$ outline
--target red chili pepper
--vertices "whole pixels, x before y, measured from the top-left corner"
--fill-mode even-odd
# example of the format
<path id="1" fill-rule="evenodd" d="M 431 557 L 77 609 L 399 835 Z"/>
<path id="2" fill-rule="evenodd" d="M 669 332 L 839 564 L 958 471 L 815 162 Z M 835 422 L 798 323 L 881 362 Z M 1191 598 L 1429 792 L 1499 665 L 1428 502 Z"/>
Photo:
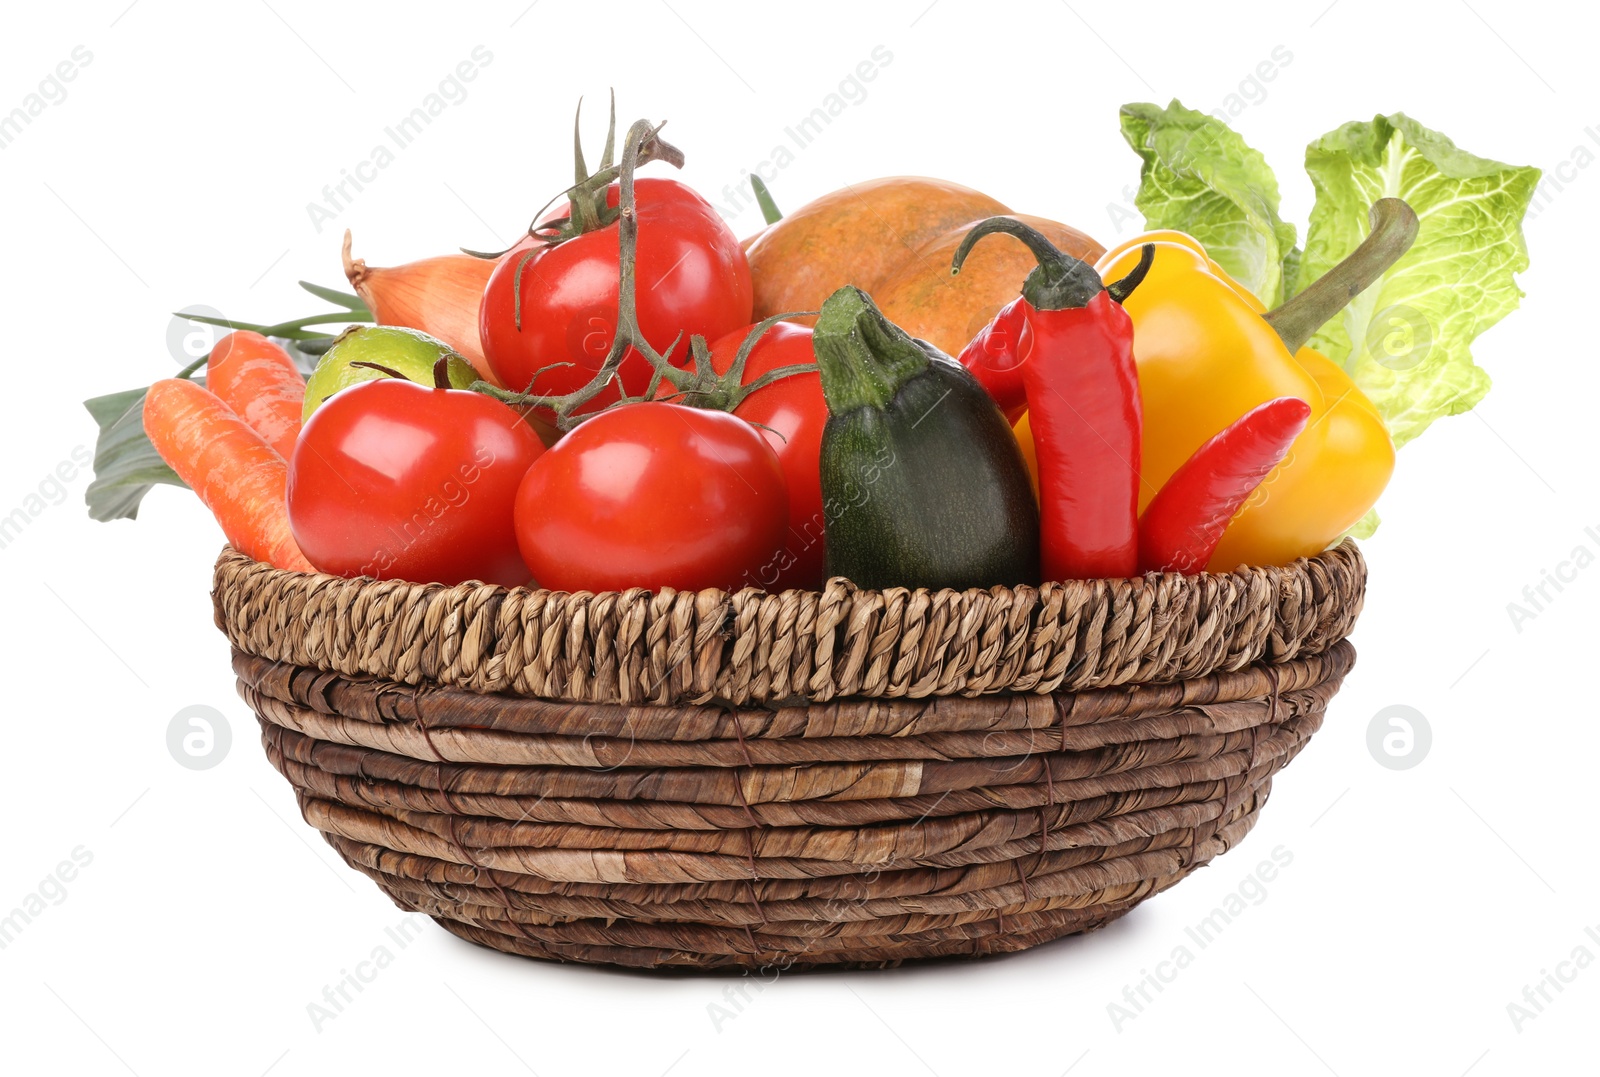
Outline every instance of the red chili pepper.
<path id="1" fill-rule="evenodd" d="M 1026 301 L 1020 296 L 1001 309 L 961 352 L 958 359 L 990 394 L 1013 425 L 1028 408 L 1022 374 L 1022 363 L 1032 346 L 1032 335 L 1028 322 Z"/>
<path id="2" fill-rule="evenodd" d="M 1280 397 L 1257 406 L 1200 446 L 1171 476 L 1148 505 L 1139 522 L 1139 560 L 1141 570 L 1195 574 L 1204 570 L 1233 516 L 1267 476 L 1280 463 L 1310 418 L 1310 405 L 1295 397 Z"/>
<path id="3" fill-rule="evenodd" d="M 1044 235 L 1011 217 L 993 217 L 979 223 L 967 235 L 953 257 L 956 272 L 977 239 L 998 231 L 1026 243 L 1039 263 L 1022 285 L 1022 308 L 1032 344 L 1012 366 L 1020 369 L 1037 456 L 1041 515 L 1041 567 L 1044 580 L 1134 576 L 1138 572 L 1138 506 L 1142 417 L 1130 319 L 1119 304 L 1144 278 L 1154 254 L 1154 245 L 1146 245 L 1139 265 L 1125 278 L 1107 287 L 1091 266 L 1056 249 Z"/>

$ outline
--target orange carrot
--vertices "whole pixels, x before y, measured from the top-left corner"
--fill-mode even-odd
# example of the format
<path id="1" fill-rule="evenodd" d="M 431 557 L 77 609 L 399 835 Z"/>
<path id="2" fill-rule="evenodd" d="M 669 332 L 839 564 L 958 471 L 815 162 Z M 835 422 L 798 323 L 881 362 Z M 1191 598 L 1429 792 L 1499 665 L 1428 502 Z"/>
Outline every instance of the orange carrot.
<path id="1" fill-rule="evenodd" d="M 196 493 L 217 519 L 232 547 L 249 556 L 282 569 L 313 572 L 290 533 L 286 502 L 287 466 L 283 458 L 221 400 L 206 389 L 185 379 L 164 379 L 149 387 L 143 410 L 144 429 L 159 454 Z"/>
<path id="2" fill-rule="evenodd" d="M 238 331 L 229 334 L 215 345 L 207 362 L 207 387 L 253 429 L 286 460 L 290 458 L 301 426 L 305 389 L 305 381 L 286 352 L 264 336 L 250 331 Z"/>

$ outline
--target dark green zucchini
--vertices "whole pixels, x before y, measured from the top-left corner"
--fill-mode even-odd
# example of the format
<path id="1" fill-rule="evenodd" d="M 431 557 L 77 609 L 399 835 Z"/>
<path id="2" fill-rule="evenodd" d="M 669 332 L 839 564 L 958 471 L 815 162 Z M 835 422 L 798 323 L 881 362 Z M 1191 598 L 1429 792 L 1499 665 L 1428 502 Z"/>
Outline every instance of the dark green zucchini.
<path id="1" fill-rule="evenodd" d="M 1021 452 L 1001 411 L 983 387 L 956 361 L 890 323 L 861 289 L 846 285 L 825 301 L 814 330 L 813 345 L 830 414 L 822 437 L 820 465 L 829 576 L 845 576 L 862 587 L 965 588 L 1037 583 L 1039 568 L 1039 514 Z"/>

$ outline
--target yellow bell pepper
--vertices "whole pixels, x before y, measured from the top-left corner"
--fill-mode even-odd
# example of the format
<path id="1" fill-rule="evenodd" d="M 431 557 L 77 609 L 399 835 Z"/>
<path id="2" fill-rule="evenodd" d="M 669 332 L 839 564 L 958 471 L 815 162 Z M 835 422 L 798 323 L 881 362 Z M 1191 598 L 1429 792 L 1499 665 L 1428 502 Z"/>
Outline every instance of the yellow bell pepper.
<path id="1" fill-rule="evenodd" d="M 1155 242 L 1156 256 L 1146 280 L 1123 304 L 1132 320 L 1144 415 L 1141 510 L 1176 469 L 1204 442 L 1250 409 L 1278 396 L 1295 396 L 1311 405 L 1312 417 L 1282 463 L 1267 478 L 1233 518 L 1208 567 L 1223 572 L 1243 564 L 1272 566 L 1317 553 L 1364 516 L 1387 484 L 1394 465 L 1394 445 L 1374 406 L 1337 365 L 1309 347 L 1291 355 L 1260 302 L 1217 265 L 1194 238 L 1170 230 L 1139 236 L 1109 251 L 1096 266 L 1104 279 L 1116 279 L 1136 264 L 1142 244 Z"/>

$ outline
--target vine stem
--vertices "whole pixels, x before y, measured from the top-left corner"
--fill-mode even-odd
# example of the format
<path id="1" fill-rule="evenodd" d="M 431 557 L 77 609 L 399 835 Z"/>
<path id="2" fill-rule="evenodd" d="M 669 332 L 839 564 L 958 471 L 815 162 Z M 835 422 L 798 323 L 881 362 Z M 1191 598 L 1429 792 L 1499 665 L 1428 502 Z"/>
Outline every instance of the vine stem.
<path id="1" fill-rule="evenodd" d="M 576 146 L 575 159 L 576 182 L 547 201 L 536 213 L 524 234 L 554 245 L 572 239 L 588 230 L 578 218 L 587 217 L 593 228 L 603 227 L 614 221 L 616 212 L 605 205 L 604 189 L 621 178 L 621 165 L 614 162 L 615 132 L 615 107 L 613 95 L 606 143 L 599 170 L 587 175 L 580 144 Z M 659 137 L 649 138 L 642 146 L 634 168 L 657 159 L 681 169 L 685 160 L 682 151 Z M 570 207 L 566 216 L 543 221 L 544 213 L 563 199 L 574 207 L 581 198 L 592 204 L 593 214 Z M 511 252 L 523 241 L 498 251 L 483 251 L 462 247 L 462 253 L 487 260 L 496 260 Z M 658 131 L 662 125 L 655 125 L 653 131 Z"/>

